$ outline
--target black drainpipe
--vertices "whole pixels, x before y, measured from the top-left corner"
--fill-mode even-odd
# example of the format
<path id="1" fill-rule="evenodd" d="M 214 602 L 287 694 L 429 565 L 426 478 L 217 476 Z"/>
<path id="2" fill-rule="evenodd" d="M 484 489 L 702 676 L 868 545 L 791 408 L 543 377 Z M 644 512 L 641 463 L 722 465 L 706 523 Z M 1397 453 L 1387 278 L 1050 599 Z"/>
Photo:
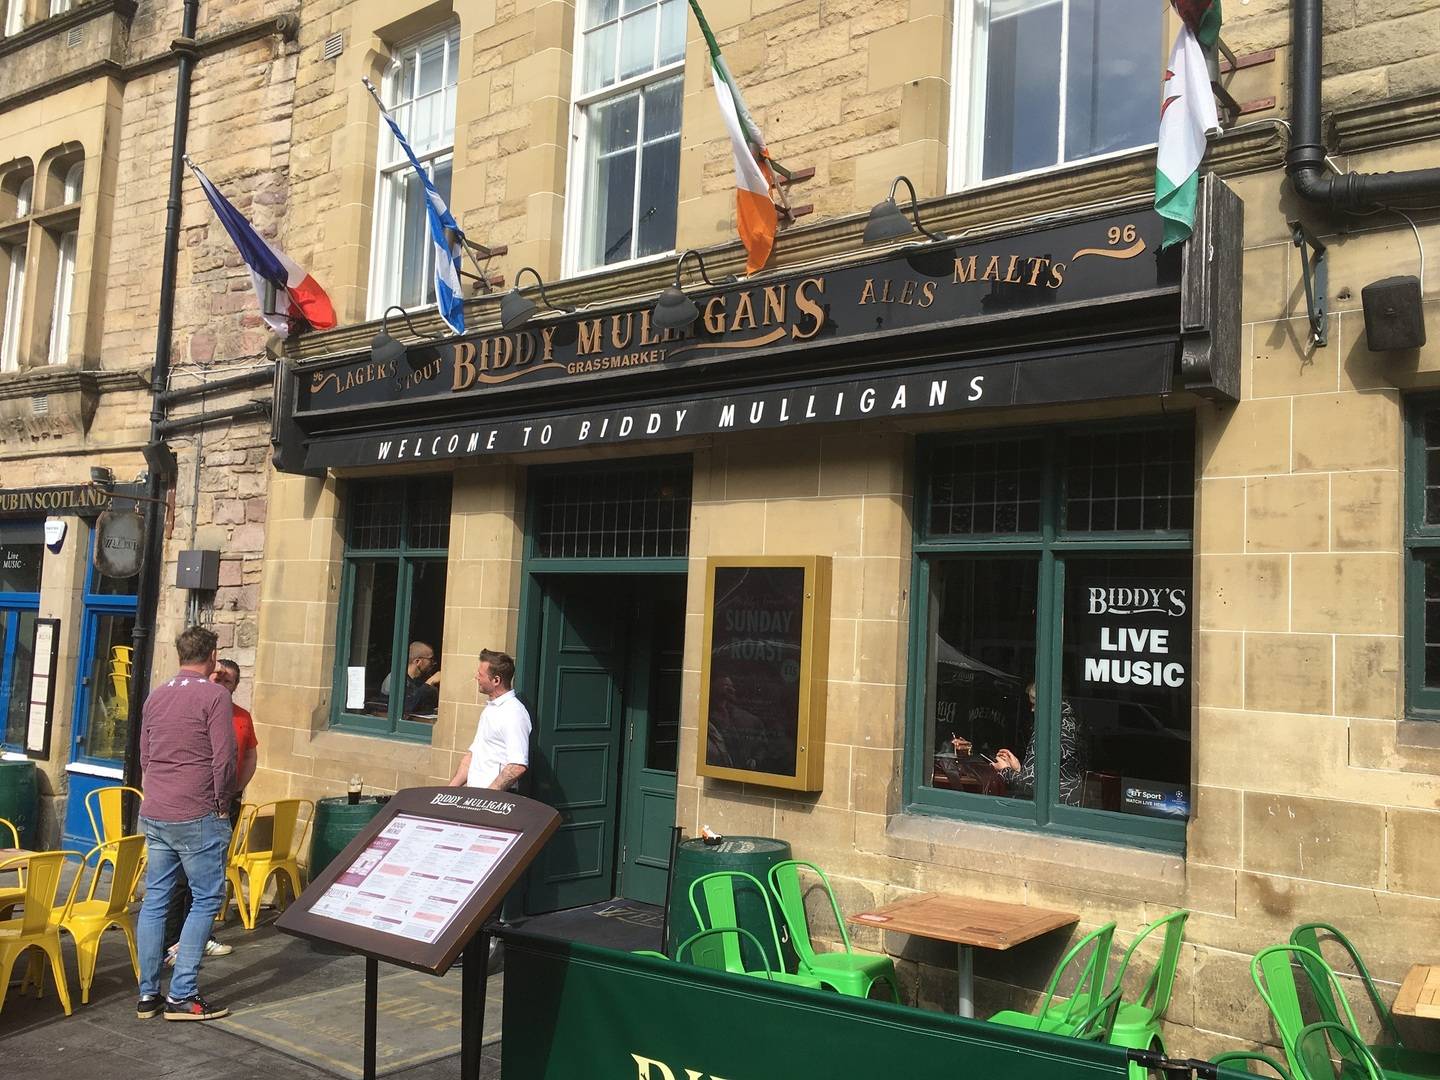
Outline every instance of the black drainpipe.
<path id="1" fill-rule="evenodd" d="M 150 444 L 163 442 L 166 392 L 169 379 L 181 215 L 181 198 L 194 66 L 197 58 L 196 37 L 199 0 L 184 0 L 181 35 L 171 45 L 177 57 L 177 83 L 168 196 L 154 363 L 151 376 Z M 152 460 L 148 468 L 144 494 L 154 501 L 145 502 L 145 546 L 137 586 L 137 609 L 132 636 L 132 660 L 124 783 L 132 787 L 140 787 L 139 743 L 143 702 L 148 695 L 153 654 L 153 633 L 157 614 L 168 507 L 162 493 L 174 478 L 161 476 Z M 127 821 L 127 831 L 134 831 L 134 819 Z"/>
<path id="2" fill-rule="evenodd" d="M 1402 172 L 1333 174 L 1326 165 L 1327 150 L 1321 135 L 1321 78 L 1323 17 L 1322 0 L 1292 0 L 1292 88 L 1291 145 L 1286 156 L 1286 168 L 1296 192 L 1304 199 L 1334 211 L 1354 211 L 1388 205 L 1397 200 L 1440 196 L 1440 169 L 1424 169 Z"/>

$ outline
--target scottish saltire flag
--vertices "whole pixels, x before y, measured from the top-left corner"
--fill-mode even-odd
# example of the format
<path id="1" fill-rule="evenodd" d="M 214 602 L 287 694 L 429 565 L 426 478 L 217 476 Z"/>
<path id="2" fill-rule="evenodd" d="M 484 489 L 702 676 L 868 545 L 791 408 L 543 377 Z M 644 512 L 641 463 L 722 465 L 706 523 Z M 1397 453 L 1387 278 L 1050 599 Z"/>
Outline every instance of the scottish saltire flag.
<path id="1" fill-rule="evenodd" d="M 463 252 L 464 234 L 418 159 L 404 134 L 385 106 L 376 88 L 367 77 L 363 82 L 375 100 L 385 121 L 417 173 L 426 195 L 427 222 L 434 251 L 435 290 L 440 316 L 455 334 L 464 333 L 464 317 L 459 269 Z"/>
<path id="2" fill-rule="evenodd" d="M 713 85 L 731 144 L 737 182 L 737 230 L 747 252 L 746 273 L 753 274 L 762 269 L 770 257 L 777 229 L 777 211 L 770 194 L 773 181 L 772 162 L 762 136 L 746 108 L 738 87 L 730 73 L 697 0 L 689 1 L 710 52 Z"/>
<path id="3" fill-rule="evenodd" d="M 1155 207 L 1164 221 L 1161 248 L 1187 240 L 1193 231 L 1197 197 L 1199 167 L 1205 152 L 1207 133 L 1220 127 L 1205 52 L 1213 48 L 1220 32 L 1220 0 L 1172 0 L 1183 21 L 1170 56 L 1163 88 L 1158 142 Z"/>
<path id="4" fill-rule="evenodd" d="M 333 328 L 337 322 L 332 303 L 323 288 L 301 267 L 256 232 L 249 222 L 218 190 L 202 170 L 187 156 L 185 161 L 195 176 L 222 225 L 231 238 L 249 269 L 264 320 L 275 332 L 287 334 L 305 325 L 318 330 Z M 267 299 L 267 285 L 273 286 L 273 299 Z"/>

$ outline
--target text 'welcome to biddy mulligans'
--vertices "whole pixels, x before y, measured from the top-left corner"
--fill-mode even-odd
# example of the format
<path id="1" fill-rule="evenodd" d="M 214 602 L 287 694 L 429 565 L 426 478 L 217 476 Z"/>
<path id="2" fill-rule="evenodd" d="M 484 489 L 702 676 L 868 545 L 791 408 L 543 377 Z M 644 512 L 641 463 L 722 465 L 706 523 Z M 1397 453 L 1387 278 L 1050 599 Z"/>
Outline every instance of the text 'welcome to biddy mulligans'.
<path id="1" fill-rule="evenodd" d="M 986 365 L 944 374 L 895 376 L 758 392 L 749 395 L 716 397 L 556 416 L 499 421 L 491 424 L 422 429 L 411 436 L 397 433 L 371 440 L 369 450 L 360 460 L 377 463 L 450 458 L 481 454 L 567 448 L 807 424 L 948 412 L 971 407 L 1009 404 L 1014 376 L 1012 365 Z"/>

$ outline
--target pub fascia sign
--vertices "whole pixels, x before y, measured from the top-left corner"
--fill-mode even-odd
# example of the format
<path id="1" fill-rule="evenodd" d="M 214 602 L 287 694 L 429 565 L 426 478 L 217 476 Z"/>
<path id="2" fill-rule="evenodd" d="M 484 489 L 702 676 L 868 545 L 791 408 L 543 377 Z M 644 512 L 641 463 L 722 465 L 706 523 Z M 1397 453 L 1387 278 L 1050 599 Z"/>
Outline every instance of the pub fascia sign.
<path id="1" fill-rule="evenodd" d="M 779 357 L 813 349 L 928 331 L 1179 291 L 1180 252 L 1159 253 L 1160 221 L 1150 210 L 1131 213 L 979 242 L 908 248 L 871 262 L 714 291 L 692 292 L 701 313 L 692 328 L 662 331 L 651 323 L 651 302 L 616 311 L 574 315 L 514 331 L 498 332 L 412 348 L 403 362 L 386 364 L 367 359 L 308 365 L 297 371 L 296 415 L 462 395 L 468 397 L 545 384 L 574 383 L 661 369 L 686 368 L 762 353 Z"/>

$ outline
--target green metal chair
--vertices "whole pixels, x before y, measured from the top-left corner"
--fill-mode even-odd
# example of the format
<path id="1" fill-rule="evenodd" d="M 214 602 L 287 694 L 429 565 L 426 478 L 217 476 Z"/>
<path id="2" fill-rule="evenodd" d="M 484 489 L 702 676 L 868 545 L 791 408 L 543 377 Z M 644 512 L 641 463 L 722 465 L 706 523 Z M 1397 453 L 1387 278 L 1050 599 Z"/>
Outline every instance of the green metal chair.
<path id="1" fill-rule="evenodd" d="M 754 875 L 741 871 L 716 871 L 699 877 L 690 884 L 689 901 L 697 924 L 704 930 L 716 931 L 715 939 L 718 945 L 709 945 L 705 951 L 707 960 L 714 961 L 709 954 L 718 947 L 721 954 L 722 969 L 737 974 L 745 974 L 814 989 L 824 989 L 821 980 L 811 975 L 775 970 L 766 956 L 765 971 L 746 968 L 741 952 L 741 932 L 759 944 L 755 934 L 739 926 L 735 893 L 736 886 L 753 888 L 761 899 L 768 923 L 775 958 L 782 957 L 779 935 L 771 913 L 766 889 Z M 712 961 L 700 966 L 714 966 Z M 697 935 L 693 935 L 686 942 L 693 941 Z M 677 961 L 682 954 L 677 948 Z"/>
<path id="2" fill-rule="evenodd" d="M 1249 1062 L 1255 1061 L 1264 1065 L 1276 1074 L 1282 1080 L 1293 1080 L 1292 1074 L 1286 1067 L 1265 1053 L 1257 1051 L 1233 1051 L 1216 1055 L 1210 1059 L 1211 1065 L 1233 1067 L 1249 1072 Z"/>
<path id="3" fill-rule="evenodd" d="M 1291 945 L 1305 950 L 1294 955 L 1304 972 L 1316 1005 L 1319 1021 L 1340 1024 L 1350 1032 L 1352 1040 L 1342 1039 L 1335 1049 L 1345 1056 L 1349 1076 L 1358 1077 L 1365 1072 L 1365 1063 L 1358 1056 L 1345 1054 L 1352 1041 L 1363 1041 L 1341 982 L 1321 951 L 1321 935 L 1332 938 L 1349 956 L 1385 1031 L 1394 1045 L 1367 1044 L 1368 1055 L 1386 1076 L 1440 1077 L 1440 1053 L 1406 1048 L 1389 1007 L 1385 1003 L 1358 951 L 1342 932 L 1330 924 L 1315 922 L 1299 925 L 1291 934 Z"/>
<path id="4" fill-rule="evenodd" d="M 1160 956 L 1137 1000 L 1121 1004 L 1108 1040 L 1109 1044 L 1134 1049 L 1154 1049 L 1164 1053 L 1165 1049 L 1160 1022 L 1170 1002 L 1185 928 L 1190 912 L 1181 909 L 1153 922 L 1136 937 L 1123 956 L 1114 978 L 1114 985 L 1120 988 L 1132 957 L 1145 939 L 1163 929 L 1164 935 Z M 1132 1080 L 1145 1080 L 1145 1070 L 1137 1065 L 1131 1065 Z"/>
<path id="5" fill-rule="evenodd" d="M 1326 923 L 1313 922 L 1297 926 L 1290 937 L 1291 944 L 1302 946 L 1323 957 L 1321 935 L 1328 936 L 1347 954 L 1389 1039 L 1389 1044 L 1370 1044 L 1367 1048 L 1382 1070 L 1429 1076 L 1440 1076 L 1440 1054 L 1406 1048 L 1390 1008 L 1382 997 L 1366 965 L 1353 944 L 1338 928 Z M 1343 1023 L 1332 996 L 1326 989 L 1327 984 L 1318 971 L 1312 971 L 1310 963 L 1302 956 L 1301 962 L 1314 992 L 1321 1020 Z"/>
<path id="6" fill-rule="evenodd" d="M 1404 1050 L 1391 1050 L 1389 1063 L 1379 1062 L 1358 1034 L 1358 1025 L 1338 977 L 1320 954 L 1303 946 L 1287 944 L 1272 946 L 1257 953 L 1251 964 L 1252 978 L 1279 1029 L 1289 1064 L 1297 1080 L 1416 1080 L 1436 1078 L 1440 1055 Z M 1304 969 L 1307 984 L 1316 979 L 1325 991 L 1313 994 L 1319 1000 L 1329 997 L 1340 1019 L 1336 1021 L 1322 1020 L 1306 1026 L 1295 969 L 1296 962 Z M 1330 1055 L 1331 1045 L 1339 1056 L 1339 1070 L 1336 1074 Z"/>
<path id="7" fill-rule="evenodd" d="M 1115 926 L 1112 921 L 1086 935 L 1068 951 L 1057 966 L 1048 983 L 1038 1010 L 1033 1014 L 1007 1010 L 995 1014 L 989 1018 L 992 1023 L 1103 1042 L 1110 1036 L 1120 999 L 1119 981 L 1106 993 L 1106 976 Z M 1079 973 L 1075 990 L 1068 998 L 1058 998 L 1056 992 L 1063 976 L 1073 966 Z"/>
<path id="8" fill-rule="evenodd" d="M 899 1002 L 898 983 L 893 960 L 887 955 L 857 951 L 852 946 L 845 923 L 832 887 L 823 871 L 810 861 L 788 860 L 773 865 L 768 872 L 769 882 L 797 953 L 801 972 L 815 977 L 828 987 L 846 995 L 867 998 L 877 983 L 886 984 L 893 999 Z M 844 948 L 843 952 L 820 953 L 815 950 L 810 936 L 800 871 L 802 867 L 814 873 L 825 890 Z"/>
<path id="9" fill-rule="evenodd" d="M 757 937 L 749 931 L 739 927 L 701 929 L 676 946 L 675 961 L 711 970 L 750 976 L 774 981 L 774 973 L 764 949 Z M 741 945 L 746 942 L 752 945 L 762 964 L 757 969 L 745 968 L 742 960 L 738 963 L 731 957 L 732 950 L 737 957 L 741 952 Z"/>
<path id="10" fill-rule="evenodd" d="M 1383 1028 L 1396 1047 L 1404 1047 L 1403 1040 L 1389 1008 L 1381 996 L 1367 967 L 1354 946 L 1340 930 L 1329 924 L 1317 922 L 1298 925 L 1290 936 L 1290 944 L 1301 946 L 1323 957 L 1320 936 L 1326 935 L 1345 951 L 1364 985 L 1368 996 Z M 1323 1021 L 1342 1022 L 1327 988 L 1325 981 L 1317 972 L 1312 972 L 1304 957 L 1300 960 L 1314 989 Z"/>
<path id="11" fill-rule="evenodd" d="M 656 959 L 667 960 L 671 959 L 667 955 L 662 952 L 651 950 L 632 950 L 631 955 L 651 958 Z"/>

